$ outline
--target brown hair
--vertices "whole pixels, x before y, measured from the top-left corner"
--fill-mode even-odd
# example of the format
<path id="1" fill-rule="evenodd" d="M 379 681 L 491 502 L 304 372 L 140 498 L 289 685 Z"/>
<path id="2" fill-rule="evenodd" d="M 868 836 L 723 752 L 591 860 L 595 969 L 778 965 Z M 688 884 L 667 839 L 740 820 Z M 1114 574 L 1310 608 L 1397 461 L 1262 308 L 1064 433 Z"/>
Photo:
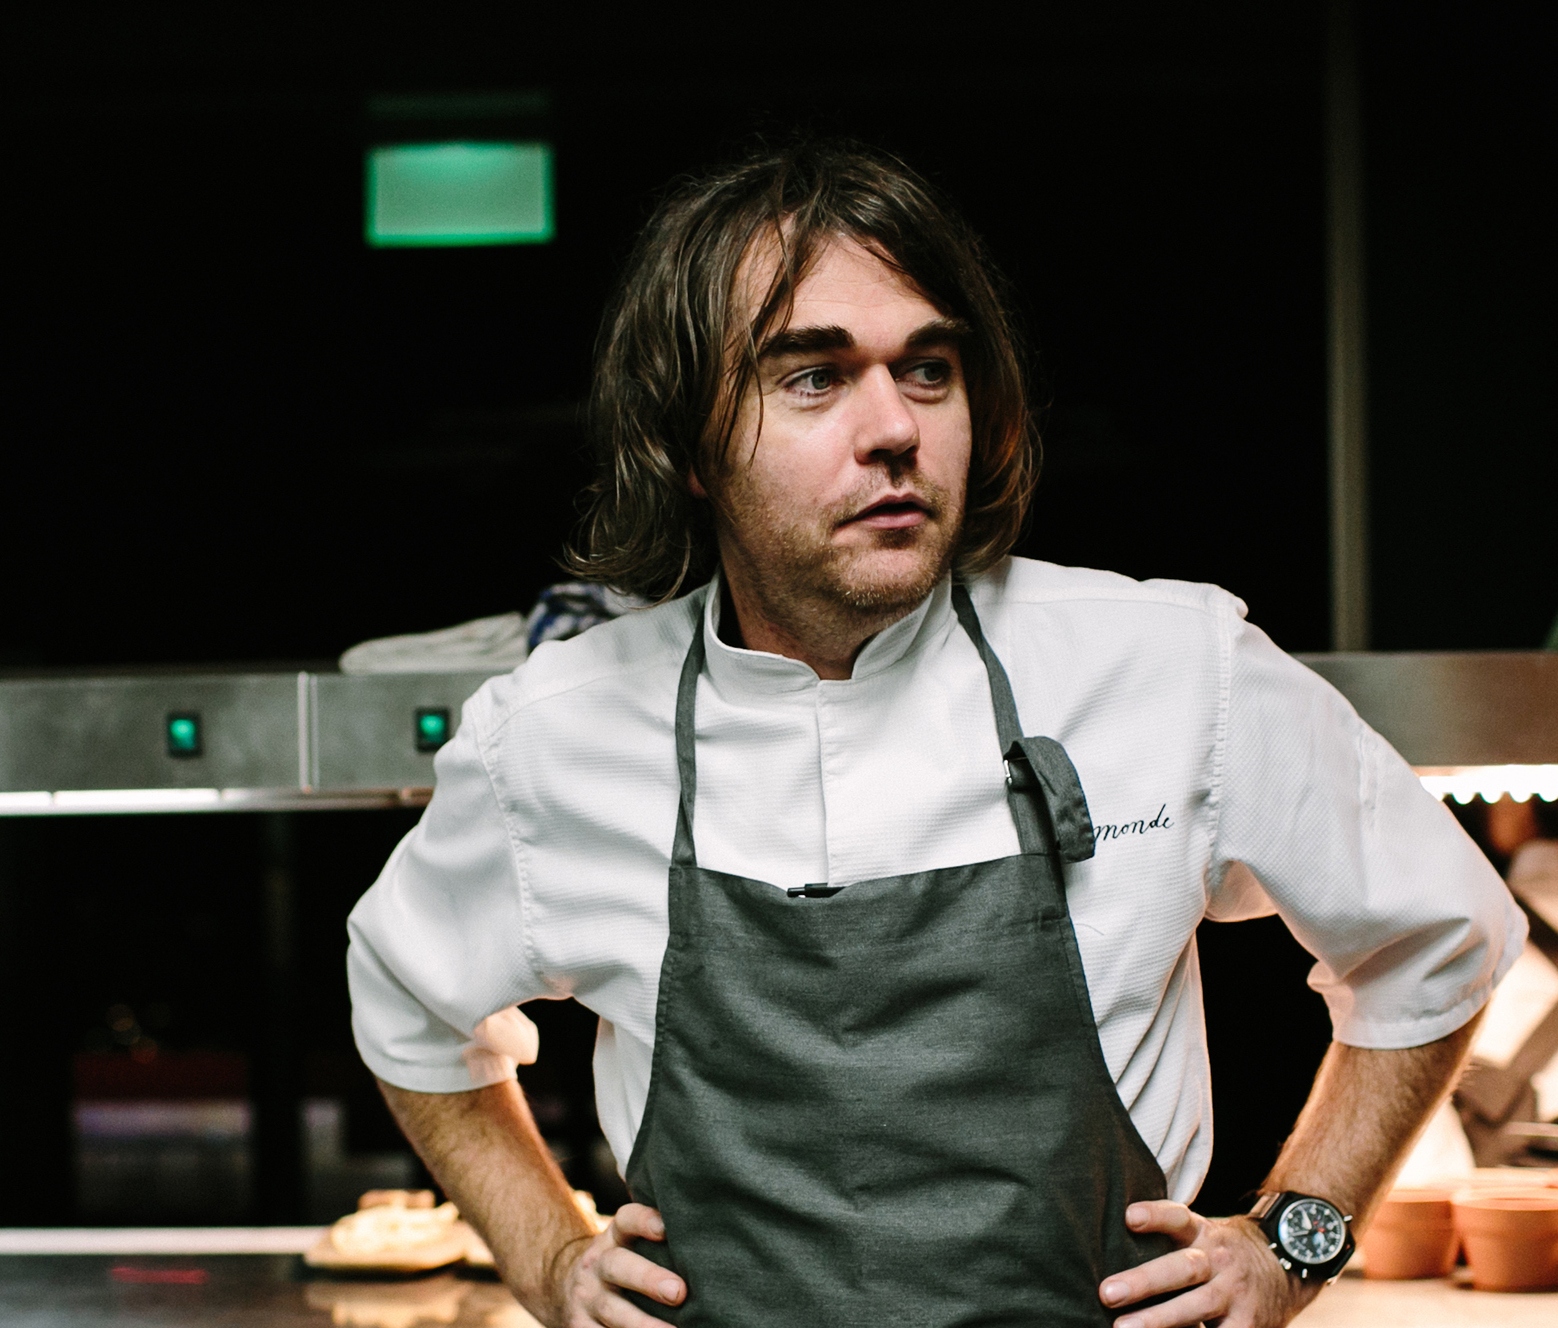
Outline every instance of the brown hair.
<path id="1" fill-rule="evenodd" d="M 1039 471 L 1037 439 L 1027 402 L 1021 349 L 1001 285 L 977 238 L 941 195 L 896 158 L 850 144 L 812 143 L 762 153 L 677 188 L 663 201 L 640 236 L 598 339 L 588 423 L 598 466 L 576 542 L 564 559 L 574 574 L 663 601 L 707 579 L 718 560 L 709 506 L 690 492 L 686 476 L 709 453 L 724 460 L 741 400 L 756 371 L 758 342 L 787 321 L 797 288 L 822 247 L 834 236 L 848 236 L 870 248 L 919 287 L 943 314 L 968 324 L 962 355 L 970 407 L 973 442 L 965 522 L 954 566 L 962 577 L 982 573 L 1006 555 L 1020 534 Z M 779 260 L 765 299 L 750 324 L 744 323 L 736 278 L 759 237 L 772 239 Z"/>

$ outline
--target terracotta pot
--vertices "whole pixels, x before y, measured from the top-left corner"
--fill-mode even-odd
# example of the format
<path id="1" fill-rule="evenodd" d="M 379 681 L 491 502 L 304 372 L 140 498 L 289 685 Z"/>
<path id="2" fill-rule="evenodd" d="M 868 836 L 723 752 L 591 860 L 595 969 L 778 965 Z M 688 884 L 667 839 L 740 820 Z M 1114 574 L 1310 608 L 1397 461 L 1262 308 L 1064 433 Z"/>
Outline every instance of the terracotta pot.
<path id="1" fill-rule="evenodd" d="M 1456 1194 L 1453 1200 L 1454 1222 L 1464 1245 L 1474 1287 L 1483 1290 L 1512 1291 L 1558 1287 L 1558 1191 L 1540 1186 L 1516 1189 L 1465 1190 Z"/>
<path id="2" fill-rule="evenodd" d="M 1372 1279 L 1400 1280 L 1449 1276 L 1453 1269 L 1459 1241 L 1454 1222 L 1449 1189 L 1400 1189 L 1389 1193 L 1361 1242 L 1365 1277 Z"/>

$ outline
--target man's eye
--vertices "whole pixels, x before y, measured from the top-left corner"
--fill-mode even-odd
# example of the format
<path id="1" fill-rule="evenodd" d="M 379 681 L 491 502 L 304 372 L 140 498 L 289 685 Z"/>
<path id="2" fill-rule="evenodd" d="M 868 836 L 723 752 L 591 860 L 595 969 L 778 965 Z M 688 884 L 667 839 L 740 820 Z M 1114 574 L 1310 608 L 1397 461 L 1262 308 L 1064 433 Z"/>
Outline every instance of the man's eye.
<path id="1" fill-rule="evenodd" d="M 805 371 L 792 381 L 792 385 L 804 393 L 823 393 L 833 386 L 834 379 L 832 370 L 827 368 L 819 368 Z"/>
<path id="2" fill-rule="evenodd" d="M 949 381 L 951 374 L 950 365 L 943 361 L 932 361 L 914 365 L 906 375 L 912 382 L 922 386 L 943 386 Z"/>

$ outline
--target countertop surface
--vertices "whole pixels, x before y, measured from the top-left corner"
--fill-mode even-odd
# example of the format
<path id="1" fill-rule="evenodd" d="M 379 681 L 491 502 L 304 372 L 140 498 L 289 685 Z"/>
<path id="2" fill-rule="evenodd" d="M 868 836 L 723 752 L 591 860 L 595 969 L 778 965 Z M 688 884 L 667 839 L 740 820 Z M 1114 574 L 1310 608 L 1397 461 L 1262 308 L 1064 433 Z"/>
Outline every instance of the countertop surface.
<path id="1" fill-rule="evenodd" d="M 109 1328 L 132 1323 L 138 1328 L 185 1328 L 196 1324 L 236 1328 L 416 1328 L 424 1324 L 460 1328 L 537 1328 L 533 1320 L 491 1275 L 454 1271 L 395 1281 L 329 1278 L 309 1272 L 296 1254 L 170 1256 L 0 1254 L 0 1320 L 9 1328 Z M 1302 1328 L 1549 1328 L 1558 1322 L 1558 1292 L 1517 1295 L 1476 1292 L 1456 1281 L 1373 1282 L 1348 1274 L 1294 1322 Z"/>
<path id="2" fill-rule="evenodd" d="M 539 1328 L 494 1276 L 461 1271 L 389 1281 L 327 1277 L 310 1272 L 296 1254 L 176 1256 L 0 1255 L 0 1322 L 8 1328 L 174 1328 L 219 1325 L 223 1328 L 318 1328 L 331 1324 L 358 1328 L 414 1328 L 421 1324 L 471 1328 Z"/>
<path id="3" fill-rule="evenodd" d="M 1294 1321 L 1294 1328 L 1528 1328 L 1554 1328 L 1558 1323 L 1558 1291 L 1535 1293 L 1499 1293 L 1474 1291 L 1462 1269 L 1456 1278 L 1415 1281 L 1369 1281 L 1357 1273 L 1347 1272 Z"/>

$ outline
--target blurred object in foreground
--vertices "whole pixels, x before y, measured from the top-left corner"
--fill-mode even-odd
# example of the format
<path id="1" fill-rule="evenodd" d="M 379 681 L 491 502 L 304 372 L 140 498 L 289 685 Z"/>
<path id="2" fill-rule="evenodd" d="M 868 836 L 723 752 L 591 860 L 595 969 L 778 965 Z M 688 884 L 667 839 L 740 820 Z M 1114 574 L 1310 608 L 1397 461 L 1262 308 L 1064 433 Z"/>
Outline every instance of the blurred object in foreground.
<path id="1" fill-rule="evenodd" d="M 374 639 L 351 647 L 340 656 L 340 670 L 350 674 L 509 671 L 525 661 L 530 651 L 544 642 L 572 638 L 591 627 L 649 603 L 640 597 L 621 594 L 607 587 L 579 582 L 566 582 L 547 587 L 529 613 L 508 612 L 429 632 Z"/>
<path id="2" fill-rule="evenodd" d="M 357 1211 L 338 1220 L 304 1253 L 308 1266 L 330 1271 L 351 1272 L 380 1271 L 402 1273 L 429 1271 L 462 1261 L 472 1267 L 493 1268 L 496 1263 L 489 1247 L 469 1224 L 462 1220 L 453 1202 L 435 1205 L 431 1191 L 421 1190 L 385 1189 L 367 1191 L 359 1198 Z M 597 1232 L 604 1231 L 611 1221 L 597 1213 L 594 1197 L 586 1191 L 573 1191 L 575 1204 Z"/>
<path id="3" fill-rule="evenodd" d="M 421 1198 L 424 1192 L 398 1190 L 374 1190 L 363 1195 L 358 1210 L 336 1221 L 303 1256 L 310 1267 L 344 1271 L 380 1270 L 405 1273 L 427 1271 L 463 1260 L 473 1233 L 459 1218 L 455 1205 L 447 1202 L 436 1207 Z"/>
<path id="4" fill-rule="evenodd" d="M 352 1328 L 409 1328 L 418 1323 L 453 1324 L 459 1318 L 463 1302 L 471 1290 L 471 1284 L 446 1274 L 434 1278 L 393 1283 L 341 1282 L 315 1282 L 306 1286 L 305 1297 L 308 1308 L 329 1311 L 332 1324 Z"/>

